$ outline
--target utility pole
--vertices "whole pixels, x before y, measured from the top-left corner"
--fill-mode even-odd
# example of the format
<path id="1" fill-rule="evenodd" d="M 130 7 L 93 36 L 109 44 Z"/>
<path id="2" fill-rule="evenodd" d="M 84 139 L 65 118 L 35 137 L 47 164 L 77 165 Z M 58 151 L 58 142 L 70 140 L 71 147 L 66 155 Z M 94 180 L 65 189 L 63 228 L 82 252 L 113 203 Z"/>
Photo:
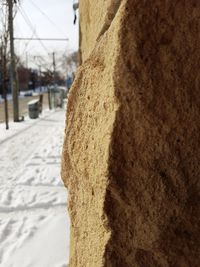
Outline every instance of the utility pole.
<path id="1" fill-rule="evenodd" d="M 29 82 L 30 78 L 28 66 L 28 52 L 26 52 L 26 76 L 27 88 L 29 88 Z"/>
<path id="2" fill-rule="evenodd" d="M 12 91 L 13 105 L 13 116 L 14 122 L 18 122 L 19 120 L 19 112 L 18 93 L 18 88 L 17 77 L 15 60 L 14 43 L 13 24 L 13 0 L 7 0 L 8 6 L 8 23 L 9 27 L 10 43 L 10 55 L 11 59 L 10 70 L 10 82 Z"/>
<path id="3" fill-rule="evenodd" d="M 41 65 L 39 65 L 39 84 L 40 92 L 42 92 L 42 76 Z"/>
<path id="4" fill-rule="evenodd" d="M 26 52 L 26 67 L 28 70 L 28 52 Z"/>
<path id="5" fill-rule="evenodd" d="M 2 80 L 2 86 L 3 92 L 4 104 L 5 118 L 6 130 L 10 129 L 9 128 L 9 124 L 8 122 L 9 120 L 8 115 L 8 111 L 7 94 L 7 79 L 8 81 L 7 75 L 6 58 L 6 44 L 2 44 L 1 49 L 1 64 Z"/>
<path id="6" fill-rule="evenodd" d="M 53 77 L 54 87 L 56 84 L 56 69 L 55 56 L 55 52 L 52 53 L 53 59 Z"/>
<path id="7" fill-rule="evenodd" d="M 56 99 L 55 95 L 56 83 L 56 69 L 55 56 L 55 52 L 52 53 L 53 59 L 53 76 L 54 90 L 54 109 L 56 106 Z"/>

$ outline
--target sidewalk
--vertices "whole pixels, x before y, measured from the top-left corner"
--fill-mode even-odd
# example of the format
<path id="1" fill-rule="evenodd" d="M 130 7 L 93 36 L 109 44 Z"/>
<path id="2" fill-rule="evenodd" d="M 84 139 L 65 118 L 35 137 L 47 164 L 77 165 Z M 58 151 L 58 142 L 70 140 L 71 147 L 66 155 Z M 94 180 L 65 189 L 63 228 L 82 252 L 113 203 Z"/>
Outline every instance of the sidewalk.
<path id="1" fill-rule="evenodd" d="M 0 192 L 0 266 L 5 267 L 63 267 L 67 266 L 69 249 L 69 219 L 67 215 L 66 206 L 67 192 L 62 183 L 60 176 L 60 158 L 64 132 L 65 114 L 65 110 L 60 110 L 53 112 L 48 112 L 41 118 L 37 120 L 30 120 L 20 123 L 13 124 L 15 128 L 12 127 L 8 132 L 2 131 L 2 124 L 0 128 Z"/>

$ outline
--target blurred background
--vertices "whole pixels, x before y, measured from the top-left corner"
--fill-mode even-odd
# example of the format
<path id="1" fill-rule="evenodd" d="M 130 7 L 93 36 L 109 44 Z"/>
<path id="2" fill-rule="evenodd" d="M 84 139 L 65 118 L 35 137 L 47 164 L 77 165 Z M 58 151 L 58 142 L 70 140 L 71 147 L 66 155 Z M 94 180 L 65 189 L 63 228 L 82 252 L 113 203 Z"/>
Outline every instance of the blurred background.
<path id="1" fill-rule="evenodd" d="M 18 96 L 19 113 L 18 117 L 27 113 L 27 103 L 31 98 L 24 99 L 24 95 L 28 97 L 33 96 L 35 91 L 47 91 L 47 86 L 56 85 L 65 86 L 68 90 L 73 80 L 78 61 L 78 11 L 74 8 L 78 6 L 78 2 L 70 0 L 61 0 L 57 1 L 53 0 L 44 1 L 36 0 L 12 0 L 12 15 L 13 31 L 11 36 L 10 14 L 8 0 L 1 0 L 0 19 L 0 33 L 1 35 L 0 46 L 2 50 L 0 59 L 5 58 L 6 64 L 1 61 L 0 70 L 0 122 L 3 122 L 5 119 L 2 102 L 5 97 L 9 100 L 8 105 L 8 115 L 13 119 L 12 100 L 12 76 L 16 76 L 17 86 Z M 44 104 L 47 105 L 47 96 L 44 94 Z M 13 46 L 13 54 L 10 48 L 10 39 Z M 13 59 L 15 66 L 12 66 Z M 16 71 L 16 75 L 11 73 Z M 3 85 L 3 78 L 5 83 Z"/>
<path id="2" fill-rule="evenodd" d="M 67 191 L 60 176 L 61 166 L 62 145 L 63 145 L 68 94 L 73 81 L 78 63 L 79 22 L 78 1 L 66 0 L 0 0 L 0 267 L 68 267 L 69 257 L 70 222 L 67 210 Z"/>

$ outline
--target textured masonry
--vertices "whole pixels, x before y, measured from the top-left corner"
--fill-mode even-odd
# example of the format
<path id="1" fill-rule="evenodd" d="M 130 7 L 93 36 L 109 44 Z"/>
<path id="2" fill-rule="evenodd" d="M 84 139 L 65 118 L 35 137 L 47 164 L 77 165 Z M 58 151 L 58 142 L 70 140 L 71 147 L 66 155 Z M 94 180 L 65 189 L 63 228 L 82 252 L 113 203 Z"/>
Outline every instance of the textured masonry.
<path id="1" fill-rule="evenodd" d="M 69 191 L 69 210 L 71 218 L 71 234 L 70 267 L 200 267 L 200 261 L 200 2 L 195 0 L 115 0 L 80 0 L 81 53 L 83 65 L 79 68 L 69 97 L 66 127 L 66 134 L 63 152 L 62 177 Z"/>

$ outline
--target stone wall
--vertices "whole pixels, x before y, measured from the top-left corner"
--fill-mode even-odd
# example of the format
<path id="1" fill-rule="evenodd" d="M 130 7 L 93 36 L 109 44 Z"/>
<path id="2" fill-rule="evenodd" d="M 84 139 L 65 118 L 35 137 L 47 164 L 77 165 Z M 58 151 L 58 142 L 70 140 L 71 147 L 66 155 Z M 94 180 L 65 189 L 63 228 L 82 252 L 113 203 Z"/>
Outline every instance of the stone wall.
<path id="1" fill-rule="evenodd" d="M 100 1 L 82 0 L 79 5 L 80 15 L 80 35 L 81 37 L 80 48 L 82 56 L 82 61 L 86 60 L 89 56 L 92 51 L 95 47 L 101 36 L 106 32 L 110 25 L 119 7 L 121 0 L 108 0 Z"/>
<path id="2" fill-rule="evenodd" d="M 83 64 L 78 71 L 69 98 L 66 127 L 66 136 L 63 151 L 62 178 L 69 190 L 69 210 L 71 218 L 71 234 L 70 267 L 200 267 L 200 190 L 199 186 L 200 168 L 200 50 L 200 5 L 199 1 L 127 0 L 117 1 L 81 0 L 80 4 L 81 48 Z"/>

